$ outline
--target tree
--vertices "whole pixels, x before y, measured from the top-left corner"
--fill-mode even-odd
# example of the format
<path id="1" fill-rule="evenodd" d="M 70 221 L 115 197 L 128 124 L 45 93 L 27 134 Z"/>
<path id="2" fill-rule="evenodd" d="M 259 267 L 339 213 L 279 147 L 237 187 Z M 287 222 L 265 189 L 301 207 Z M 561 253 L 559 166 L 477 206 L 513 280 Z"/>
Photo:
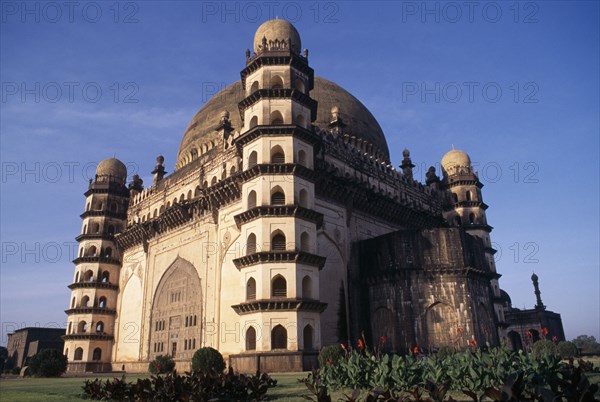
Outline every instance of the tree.
<path id="1" fill-rule="evenodd" d="M 29 368 L 32 375 L 44 377 L 58 377 L 66 371 L 67 365 L 67 357 L 62 352 L 55 349 L 42 349 L 39 353 L 32 357 L 29 363 Z"/>
<path id="2" fill-rule="evenodd" d="M 175 368 L 175 363 L 172 357 L 168 355 L 158 355 L 154 360 L 150 362 L 149 367 L 149 372 L 153 374 L 161 374 L 173 372 Z"/>
<path id="3" fill-rule="evenodd" d="M 584 354 L 600 354 L 600 343 L 597 342 L 595 336 L 581 335 L 576 338 L 572 340 L 576 347 Z"/>
<path id="4" fill-rule="evenodd" d="M 204 347 L 197 350 L 194 354 L 192 358 L 192 371 L 198 371 L 207 372 L 212 369 L 219 373 L 223 372 L 225 368 L 225 362 L 222 356 L 216 349 L 209 347 Z"/>
<path id="5" fill-rule="evenodd" d="M 0 346 L 0 376 L 3 371 L 5 366 L 6 361 L 8 358 L 8 350 L 6 347 Z"/>

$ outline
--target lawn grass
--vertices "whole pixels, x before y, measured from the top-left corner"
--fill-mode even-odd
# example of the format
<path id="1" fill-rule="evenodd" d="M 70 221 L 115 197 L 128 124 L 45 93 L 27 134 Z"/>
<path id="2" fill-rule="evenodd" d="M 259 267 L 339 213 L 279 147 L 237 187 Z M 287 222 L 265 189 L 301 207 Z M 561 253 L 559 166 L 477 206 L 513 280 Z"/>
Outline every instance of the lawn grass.
<path id="1" fill-rule="evenodd" d="M 105 378 L 113 378 L 104 374 L 99 376 L 79 377 L 44 378 L 21 378 L 17 376 L 5 376 L 0 379 L 0 402 L 30 402 L 47 401 L 78 402 L 82 401 L 82 385 L 86 379 Z M 278 381 L 277 386 L 268 391 L 268 400 L 282 402 L 293 402 L 306 400 L 301 396 L 309 394 L 306 386 L 297 380 L 306 377 L 308 373 L 277 373 L 270 375 Z M 332 401 L 344 400 L 343 394 L 351 395 L 352 390 L 331 392 Z M 587 373 L 590 382 L 600 384 L 600 373 Z M 139 378 L 145 378 L 147 375 L 126 375 L 127 381 L 135 381 Z M 595 366 L 600 364 L 600 357 L 586 358 L 586 360 L 591 360 Z M 466 400 L 464 395 L 452 393 L 453 397 L 459 401 Z M 362 391 L 362 396 L 366 395 L 366 391 Z"/>

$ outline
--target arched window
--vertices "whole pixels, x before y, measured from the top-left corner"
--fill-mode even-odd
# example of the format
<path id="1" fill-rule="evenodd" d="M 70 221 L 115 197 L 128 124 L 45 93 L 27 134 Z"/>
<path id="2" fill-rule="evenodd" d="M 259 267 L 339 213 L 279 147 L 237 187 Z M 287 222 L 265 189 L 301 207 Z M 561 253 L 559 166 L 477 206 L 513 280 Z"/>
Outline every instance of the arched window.
<path id="1" fill-rule="evenodd" d="M 305 350 L 311 350 L 314 348 L 313 343 L 313 332 L 314 332 L 312 327 L 309 323 L 304 327 L 303 332 L 303 339 L 304 343 L 303 348 Z"/>
<path id="2" fill-rule="evenodd" d="M 211 180 L 211 186 L 216 184 L 217 180 L 216 176 L 214 176 Z"/>
<path id="3" fill-rule="evenodd" d="M 256 350 L 256 331 L 252 326 L 247 329 L 246 334 L 246 349 L 247 351 Z"/>
<path id="4" fill-rule="evenodd" d="M 106 258 L 111 258 L 112 256 L 112 248 L 108 247 L 107 247 L 104 254 Z"/>
<path id="5" fill-rule="evenodd" d="M 201 190 L 200 186 L 196 186 L 194 193 L 194 197 L 196 197 L 200 196 Z"/>
<path id="6" fill-rule="evenodd" d="M 285 154 L 283 150 L 279 145 L 275 146 L 271 149 L 271 163 L 276 164 L 281 164 L 285 163 Z"/>
<path id="7" fill-rule="evenodd" d="M 85 333 L 87 330 L 87 325 L 86 321 L 80 321 L 78 325 L 78 333 Z"/>
<path id="8" fill-rule="evenodd" d="M 79 272 L 77 272 L 75 278 L 75 282 L 79 282 Z"/>
<path id="9" fill-rule="evenodd" d="M 284 87 L 283 79 L 279 76 L 277 75 L 271 78 L 271 88 L 274 89 L 280 89 Z"/>
<path id="10" fill-rule="evenodd" d="M 107 271 L 105 271 L 102 273 L 102 277 L 101 282 L 104 283 L 109 283 L 110 275 L 111 274 Z"/>
<path id="11" fill-rule="evenodd" d="M 305 189 L 301 189 L 299 193 L 299 205 L 303 207 L 308 208 L 308 193 Z"/>
<path id="12" fill-rule="evenodd" d="M 187 198 L 188 200 L 192 199 L 192 192 L 190 189 L 187 194 Z"/>
<path id="13" fill-rule="evenodd" d="M 258 118 L 257 116 L 253 116 L 250 120 L 249 127 L 250 129 L 257 126 L 258 124 Z"/>
<path id="14" fill-rule="evenodd" d="M 71 308 L 74 308 L 75 307 L 76 299 L 77 298 L 73 297 L 71 305 Z"/>
<path id="15" fill-rule="evenodd" d="M 101 308 L 106 308 L 107 302 L 107 298 L 103 296 L 99 298 L 98 307 Z"/>
<path id="16" fill-rule="evenodd" d="M 259 89 L 259 83 L 258 81 L 254 81 L 251 86 L 250 90 L 250 94 L 251 94 L 255 92 Z"/>
<path id="17" fill-rule="evenodd" d="M 272 285 L 271 296 L 274 297 L 287 297 L 287 283 L 284 277 L 280 275 L 276 275 L 272 281 Z"/>
<path id="18" fill-rule="evenodd" d="M 280 112 L 276 110 L 271 113 L 270 120 L 270 124 L 273 125 L 280 125 L 284 124 L 284 120 L 282 115 L 281 112 Z"/>
<path id="19" fill-rule="evenodd" d="M 103 203 L 100 201 L 98 201 L 95 206 L 95 210 L 102 210 L 103 206 Z"/>
<path id="20" fill-rule="evenodd" d="M 301 127 L 305 127 L 306 125 L 306 120 L 304 116 L 300 114 L 296 116 L 296 122 L 295 120 L 296 125 L 300 126 Z"/>
<path id="21" fill-rule="evenodd" d="M 270 205 L 285 205 L 285 195 L 282 189 L 278 186 L 272 190 Z"/>
<path id="22" fill-rule="evenodd" d="M 183 193 L 180 195 L 179 202 L 183 202 L 185 199 L 185 197 Z"/>
<path id="23" fill-rule="evenodd" d="M 280 232 L 279 232 L 273 236 L 271 242 L 271 250 L 274 251 L 285 251 L 286 249 L 286 238 L 284 234 Z"/>
<path id="24" fill-rule="evenodd" d="M 287 332 L 285 328 L 281 325 L 276 325 L 271 332 L 271 349 L 287 349 Z"/>
<path id="25" fill-rule="evenodd" d="M 81 308 L 90 307 L 90 300 L 89 296 L 85 295 L 87 296 L 83 296 L 81 300 Z"/>
<path id="26" fill-rule="evenodd" d="M 69 322 L 68 327 L 67 334 L 71 334 L 72 332 L 72 322 Z"/>
<path id="27" fill-rule="evenodd" d="M 471 201 L 472 200 L 472 196 L 471 191 L 466 191 L 466 199 L 467 201 Z"/>
<path id="28" fill-rule="evenodd" d="M 156 218 L 158 215 L 158 209 L 154 209 L 153 216 L 153 218 Z"/>
<path id="29" fill-rule="evenodd" d="M 256 283 L 255 279 L 251 277 L 247 282 L 246 291 L 246 299 L 249 300 L 255 300 L 256 298 Z"/>
<path id="30" fill-rule="evenodd" d="M 470 213 L 469 216 L 469 220 L 470 224 L 475 224 L 475 215 L 474 213 Z"/>
<path id="31" fill-rule="evenodd" d="M 190 154 L 192 160 L 193 160 L 197 159 L 198 155 L 198 151 L 194 148 L 192 148 Z"/>
<path id="32" fill-rule="evenodd" d="M 88 234 L 87 229 L 87 225 L 84 225 L 82 233 L 84 234 Z"/>
<path id="33" fill-rule="evenodd" d="M 246 254 L 248 255 L 256 253 L 256 235 L 252 233 L 248 236 L 247 240 L 246 249 Z"/>
<path id="34" fill-rule="evenodd" d="M 101 321 L 99 321 L 96 325 L 96 333 L 103 333 L 104 331 L 104 323 Z"/>
<path id="35" fill-rule="evenodd" d="M 83 356 L 83 350 L 81 347 L 77 347 L 79 348 L 76 348 L 74 354 L 74 359 L 72 360 L 78 361 L 82 360 Z"/>
<path id="36" fill-rule="evenodd" d="M 102 355 L 102 351 L 101 348 L 95 348 L 93 352 L 93 355 L 92 360 L 97 361 L 101 360 Z"/>
<path id="37" fill-rule="evenodd" d="M 248 163 L 248 167 L 249 169 L 257 165 L 257 153 L 256 151 L 252 151 L 249 156 Z"/>
<path id="38" fill-rule="evenodd" d="M 86 206 L 86 211 L 89 211 L 90 209 L 91 203 L 88 202 Z"/>
<path id="39" fill-rule="evenodd" d="M 113 235 L 115 232 L 115 226 L 113 225 L 109 225 L 108 228 L 108 233 L 109 235 Z"/>
<path id="40" fill-rule="evenodd" d="M 230 173 L 229 171 L 230 176 L 234 175 L 236 171 L 236 167 L 235 166 L 231 166 L 230 169 Z"/>
<path id="41" fill-rule="evenodd" d="M 462 224 L 460 216 L 456 215 L 458 216 L 455 216 L 454 221 L 455 225 L 456 225 L 460 226 Z"/>
<path id="42" fill-rule="evenodd" d="M 454 203 L 458 203 L 458 197 L 456 193 L 452 193 L 452 195 Z"/>
<path id="43" fill-rule="evenodd" d="M 310 242 L 310 238 L 307 232 L 303 232 L 300 237 L 300 250 L 305 252 L 309 252 L 311 251 Z"/>
<path id="44" fill-rule="evenodd" d="M 311 299 L 313 298 L 312 291 L 312 279 L 307 275 L 303 278 L 302 283 L 302 297 L 307 299 Z"/>
<path id="45" fill-rule="evenodd" d="M 85 272 L 84 277 L 84 281 L 87 282 L 92 282 L 93 280 L 93 272 L 90 270 L 89 270 Z"/>
<path id="46" fill-rule="evenodd" d="M 295 81 L 295 89 L 296 89 L 303 93 L 305 92 L 305 86 L 303 80 L 299 78 L 296 78 Z"/>
<path id="47" fill-rule="evenodd" d="M 305 166 L 307 165 L 306 160 L 306 153 L 304 150 L 300 150 L 298 153 L 298 163 Z"/>
<path id="48" fill-rule="evenodd" d="M 96 256 L 97 252 L 97 248 L 96 247 L 92 245 L 86 251 L 85 256 L 89 257 L 93 257 Z"/>
<path id="49" fill-rule="evenodd" d="M 255 191 L 253 190 L 249 192 L 248 199 L 248 209 L 250 209 L 256 207 L 257 203 L 257 196 Z"/>

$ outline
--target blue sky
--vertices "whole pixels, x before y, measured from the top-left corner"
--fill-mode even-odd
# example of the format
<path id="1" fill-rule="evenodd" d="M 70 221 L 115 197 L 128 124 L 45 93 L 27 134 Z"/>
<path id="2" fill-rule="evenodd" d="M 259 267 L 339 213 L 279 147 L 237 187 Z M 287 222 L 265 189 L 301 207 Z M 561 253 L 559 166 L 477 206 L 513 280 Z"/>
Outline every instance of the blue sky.
<path id="1" fill-rule="evenodd" d="M 87 182 L 99 161 L 114 154 L 149 183 L 157 154 L 165 155 L 167 170 L 172 171 L 182 135 L 192 117 L 216 89 L 237 80 L 255 31 L 261 22 L 276 16 L 291 20 L 299 31 L 316 74 L 336 82 L 359 98 L 372 112 L 384 130 L 395 166 L 401 162 L 401 150 L 409 148 L 420 179 L 428 166 L 437 164 L 452 145 L 469 153 L 479 172 L 498 256 L 501 287 L 510 292 L 514 307 L 532 307 L 536 301 L 530 279 L 533 270 L 539 275 L 543 301 L 550 309 L 561 313 L 568 339 L 584 333 L 600 338 L 599 199 L 599 2 L 590 2 L 251 2 L 149 1 L 76 3 L 2 1 L 0 30 L 1 132 L 1 239 L 0 300 L 1 344 L 6 343 L 6 333 L 26 325 L 64 326 L 73 270 L 74 237 L 79 234 Z"/>

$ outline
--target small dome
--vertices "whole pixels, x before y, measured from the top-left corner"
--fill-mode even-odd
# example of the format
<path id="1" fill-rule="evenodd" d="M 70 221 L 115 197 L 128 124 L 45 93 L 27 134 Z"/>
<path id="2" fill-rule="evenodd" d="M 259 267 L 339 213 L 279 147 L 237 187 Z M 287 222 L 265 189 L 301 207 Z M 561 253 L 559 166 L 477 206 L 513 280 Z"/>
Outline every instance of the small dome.
<path id="1" fill-rule="evenodd" d="M 264 22 L 256 31 L 254 38 L 254 49 L 255 53 L 259 53 L 262 49 L 262 44 L 263 38 L 266 38 L 268 44 L 277 40 L 280 42 L 290 40 L 292 49 L 295 53 L 299 53 L 301 50 L 301 41 L 299 33 L 291 23 L 285 20 L 275 19 Z"/>
<path id="2" fill-rule="evenodd" d="M 113 181 L 125 184 L 127 176 L 127 169 L 124 163 L 117 159 L 113 157 L 104 160 L 99 163 L 96 170 L 96 181 Z"/>
<path id="3" fill-rule="evenodd" d="M 441 161 L 441 165 L 443 170 L 445 174 L 451 174 L 458 168 L 471 168 L 471 162 L 470 158 L 467 153 L 460 150 L 455 150 L 453 149 L 444 155 Z"/>
<path id="4" fill-rule="evenodd" d="M 508 293 L 505 290 L 501 289 L 500 290 L 501 295 L 500 298 L 503 304 L 510 306 L 512 306 L 512 302 L 510 297 Z"/>

